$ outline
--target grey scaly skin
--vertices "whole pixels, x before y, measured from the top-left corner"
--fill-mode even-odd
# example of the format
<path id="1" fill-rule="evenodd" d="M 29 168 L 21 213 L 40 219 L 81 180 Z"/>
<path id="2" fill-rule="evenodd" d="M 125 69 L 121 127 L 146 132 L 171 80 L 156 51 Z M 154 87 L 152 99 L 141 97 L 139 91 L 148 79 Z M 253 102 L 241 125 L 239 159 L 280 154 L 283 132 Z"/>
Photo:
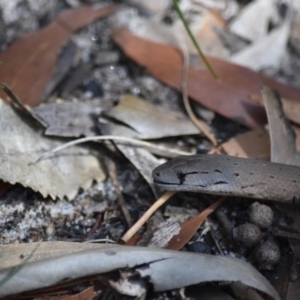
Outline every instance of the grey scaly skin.
<path id="1" fill-rule="evenodd" d="M 183 156 L 177 157 L 164 164 L 159 166 L 153 170 L 152 175 L 155 184 L 168 190 L 200 192 L 219 195 L 244 197 L 277 201 L 287 203 L 300 203 L 300 167 L 282 164 L 273 163 L 251 159 L 246 159 L 221 155 L 193 155 L 191 156 Z"/>

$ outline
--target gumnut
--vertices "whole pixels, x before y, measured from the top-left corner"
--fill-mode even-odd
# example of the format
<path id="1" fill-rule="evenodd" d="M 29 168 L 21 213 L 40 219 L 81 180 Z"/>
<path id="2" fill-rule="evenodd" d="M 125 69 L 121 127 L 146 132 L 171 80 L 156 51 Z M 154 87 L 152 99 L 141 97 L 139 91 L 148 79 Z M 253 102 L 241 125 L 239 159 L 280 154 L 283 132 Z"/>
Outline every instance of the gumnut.
<path id="1" fill-rule="evenodd" d="M 274 219 L 274 215 L 273 211 L 269 206 L 255 202 L 249 208 L 249 219 L 251 223 L 257 226 L 262 229 L 266 229 L 272 225 Z"/>
<path id="2" fill-rule="evenodd" d="M 260 270 L 273 270 L 274 266 L 278 264 L 280 260 L 281 254 L 280 248 L 279 247 L 277 243 L 271 238 L 269 238 L 269 239 L 261 244 L 257 249 L 255 254 L 255 258 L 258 264 Z"/>
<path id="3" fill-rule="evenodd" d="M 233 239 L 240 244 L 247 248 L 255 246 L 261 239 L 263 235 L 259 227 L 255 225 L 248 223 L 247 224 L 243 224 L 233 228 L 232 233 Z"/>

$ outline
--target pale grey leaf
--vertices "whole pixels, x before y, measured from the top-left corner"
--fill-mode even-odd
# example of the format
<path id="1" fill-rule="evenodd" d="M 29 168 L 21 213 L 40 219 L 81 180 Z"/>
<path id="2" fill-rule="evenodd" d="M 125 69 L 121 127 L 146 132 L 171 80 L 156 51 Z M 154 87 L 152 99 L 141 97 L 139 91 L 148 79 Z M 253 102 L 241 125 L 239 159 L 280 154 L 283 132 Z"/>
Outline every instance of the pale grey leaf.
<path id="1" fill-rule="evenodd" d="M 235 258 L 229 257 L 190 253 L 159 249 L 151 249 L 140 247 L 118 246 L 108 246 L 102 249 L 85 251 L 72 254 L 25 264 L 24 266 L 1 287 L 0 292 L 1 297 L 35 289 L 51 286 L 66 279 L 70 280 L 86 276 L 97 274 L 103 274 L 112 271 L 131 268 L 140 274 L 143 279 L 151 282 L 155 291 L 161 291 L 170 290 L 203 282 L 220 281 L 240 282 L 267 294 L 274 299 L 279 300 L 280 298 L 278 294 L 266 279 L 253 267 L 249 263 Z M 0 272 L 0 281 L 8 275 L 11 269 L 5 269 Z"/>
<path id="2" fill-rule="evenodd" d="M 80 187 L 84 189 L 89 188 L 94 180 L 101 181 L 105 179 L 105 175 L 101 167 L 99 160 L 95 154 L 92 154 L 90 149 L 86 147 L 73 147 L 64 151 L 49 159 L 46 159 L 34 164 L 31 163 L 40 155 L 44 152 L 62 143 L 57 140 L 44 137 L 40 129 L 26 116 L 21 116 L 10 107 L 0 100 L 0 130 L 1 134 L 0 147 L 0 156 L 1 160 L 0 177 L 3 180 L 12 184 L 19 183 L 25 187 L 29 187 L 35 191 L 39 192 L 45 197 L 49 195 L 53 198 L 57 197 L 62 198 L 65 196 L 71 199 L 76 195 Z"/>

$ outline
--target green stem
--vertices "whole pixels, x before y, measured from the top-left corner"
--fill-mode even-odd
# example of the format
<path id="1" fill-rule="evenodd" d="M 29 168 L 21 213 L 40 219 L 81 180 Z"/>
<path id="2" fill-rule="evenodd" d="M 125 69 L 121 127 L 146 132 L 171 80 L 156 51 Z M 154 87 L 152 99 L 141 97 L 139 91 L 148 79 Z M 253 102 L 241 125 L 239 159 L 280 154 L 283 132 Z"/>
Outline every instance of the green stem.
<path id="1" fill-rule="evenodd" d="M 181 20 L 182 21 L 185 28 L 194 45 L 197 50 L 199 55 L 202 59 L 207 68 L 215 79 L 218 79 L 218 77 L 216 73 L 206 58 L 194 36 L 191 31 L 178 5 L 177 0 L 173 0 L 173 2 L 175 9 Z"/>

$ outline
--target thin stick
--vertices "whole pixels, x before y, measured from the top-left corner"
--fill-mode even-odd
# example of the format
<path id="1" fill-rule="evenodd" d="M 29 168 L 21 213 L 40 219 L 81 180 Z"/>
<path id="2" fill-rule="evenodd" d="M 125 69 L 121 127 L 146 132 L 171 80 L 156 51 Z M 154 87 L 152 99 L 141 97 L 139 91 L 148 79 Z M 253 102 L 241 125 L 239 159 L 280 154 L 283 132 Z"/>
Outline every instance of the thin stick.
<path id="1" fill-rule="evenodd" d="M 173 191 L 167 191 L 153 204 L 137 222 L 129 229 L 121 239 L 125 242 L 128 242 L 129 239 L 133 237 L 136 232 L 143 226 L 156 210 L 160 207 L 172 196 L 177 192 Z"/>
<path id="2" fill-rule="evenodd" d="M 182 83 L 182 92 L 183 102 L 187 113 L 189 117 L 196 127 L 211 141 L 214 147 L 216 147 L 218 143 L 215 137 L 211 132 L 209 128 L 206 123 L 196 117 L 191 107 L 187 91 L 188 72 L 189 60 L 189 56 L 185 41 L 182 41 L 183 55 L 183 62 Z"/>
<path id="3" fill-rule="evenodd" d="M 104 135 L 102 136 L 98 136 L 81 138 L 61 145 L 50 150 L 45 152 L 34 161 L 30 164 L 34 164 L 43 159 L 55 153 L 65 149 L 72 146 L 83 143 L 92 141 L 111 140 L 125 142 L 138 146 L 143 147 L 162 152 L 167 153 L 173 157 L 175 156 L 182 155 L 191 155 L 192 153 L 177 150 L 173 149 L 169 149 L 162 146 L 156 145 L 153 144 L 148 142 L 142 141 L 132 138 L 119 136 L 109 135 Z"/>
<path id="4" fill-rule="evenodd" d="M 218 79 L 218 77 L 216 73 L 206 58 L 194 36 L 191 31 L 188 24 L 183 15 L 180 8 L 177 3 L 177 0 L 173 0 L 173 2 L 175 9 L 181 20 L 186 30 L 194 45 L 197 50 L 199 55 L 202 59 L 207 68 L 211 74 L 215 79 Z"/>
<path id="5" fill-rule="evenodd" d="M 104 160 L 107 167 L 107 170 L 110 177 L 117 196 L 119 205 L 126 221 L 128 227 L 131 227 L 132 225 L 132 219 L 128 210 L 126 206 L 126 203 L 122 193 L 119 187 L 120 186 L 117 175 L 117 168 L 115 162 L 109 158 L 105 158 L 105 160 Z"/>

